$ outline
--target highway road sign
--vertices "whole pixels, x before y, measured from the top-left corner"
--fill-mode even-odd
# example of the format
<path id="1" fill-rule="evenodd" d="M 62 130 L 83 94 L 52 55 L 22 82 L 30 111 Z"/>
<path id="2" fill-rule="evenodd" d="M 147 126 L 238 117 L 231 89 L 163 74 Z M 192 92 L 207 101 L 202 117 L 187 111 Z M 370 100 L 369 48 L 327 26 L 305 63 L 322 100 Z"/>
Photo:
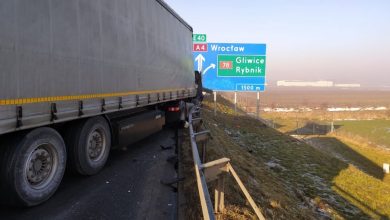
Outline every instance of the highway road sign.
<path id="1" fill-rule="evenodd" d="M 207 37 L 206 34 L 193 34 L 193 42 L 205 42 L 207 41 Z"/>
<path id="2" fill-rule="evenodd" d="M 206 43 L 202 44 L 194 43 L 193 46 L 193 52 L 207 52 L 208 50 L 208 45 Z"/>
<path id="3" fill-rule="evenodd" d="M 266 44 L 253 44 L 221 43 L 209 43 L 207 44 L 194 44 L 194 66 L 195 70 L 201 71 L 203 75 L 203 87 L 216 91 L 238 91 L 257 92 L 265 90 L 266 62 Z"/>
<path id="4" fill-rule="evenodd" d="M 265 56 L 258 56 L 236 55 L 218 55 L 218 66 L 217 77 L 255 77 L 265 76 Z"/>

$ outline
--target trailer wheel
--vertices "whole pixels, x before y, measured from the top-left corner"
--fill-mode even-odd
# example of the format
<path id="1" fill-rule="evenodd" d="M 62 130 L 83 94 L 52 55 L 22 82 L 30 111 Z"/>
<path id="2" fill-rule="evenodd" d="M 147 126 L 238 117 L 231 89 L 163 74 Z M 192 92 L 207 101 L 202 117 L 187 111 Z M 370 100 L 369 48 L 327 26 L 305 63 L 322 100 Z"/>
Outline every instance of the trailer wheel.
<path id="1" fill-rule="evenodd" d="M 82 175 L 93 175 L 99 172 L 104 166 L 109 155 L 111 144 L 111 133 L 108 124 L 104 118 L 100 116 L 98 116 L 80 122 L 70 129 L 69 133 L 67 136 L 68 155 L 70 168 L 74 171 Z"/>
<path id="2" fill-rule="evenodd" d="M 3 155 L 3 160 L 0 175 L 0 181 L 4 181 L 2 185 L 2 195 L 4 195 L 2 203 L 25 206 L 32 206 L 40 204 L 50 198 L 55 192 L 60 184 L 64 174 L 66 163 L 66 148 L 62 137 L 54 129 L 48 128 L 37 128 L 24 135 L 16 136 L 13 141 L 8 144 Z"/>

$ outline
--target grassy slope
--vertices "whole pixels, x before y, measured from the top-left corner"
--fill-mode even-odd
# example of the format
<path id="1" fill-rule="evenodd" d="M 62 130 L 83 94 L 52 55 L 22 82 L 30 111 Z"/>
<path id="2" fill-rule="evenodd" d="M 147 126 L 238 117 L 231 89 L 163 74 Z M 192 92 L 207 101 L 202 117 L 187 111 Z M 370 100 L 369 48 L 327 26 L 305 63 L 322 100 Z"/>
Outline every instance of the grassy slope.
<path id="1" fill-rule="evenodd" d="M 308 135 L 305 137 L 307 141 L 325 153 L 331 155 L 348 164 L 348 168 L 343 170 L 332 180 L 333 184 L 332 189 L 350 202 L 369 215 L 374 218 L 388 218 L 390 215 L 390 179 L 389 175 L 384 175 L 382 169 L 382 164 L 390 162 L 390 152 L 382 147 L 377 147 L 376 144 L 389 147 L 390 145 L 388 131 L 390 124 L 388 120 L 374 120 L 372 121 L 346 121 L 338 122 L 334 125 L 343 125 L 332 135 L 320 135 L 316 136 Z M 296 127 L 296 118 L 284 116 L 280 117 L 276 117 L 275 121 L 278 125 L 279 130 L 283 132 L 292 132 Z M 276 114 L 271 115 L 275 118 Z"/>
<path id="2" fill-rule="evenodd" d="M 378 164 L 370 163 L 368 159 L 364 162 L 364 170 L 345 159 L 338 157 L 324 147 L 314 147 L 296 140 L 277 131 L 266 127 L 253 119 L 243 115 L 235 115 L 232 111 L 232 104 L 218 96 L 218 113 L 216 117 L 212 114 L 213 104 L 209 98 L 204 101 L 204 110 L 202 116 L 205 120 L 205 127 L 211 131 L 213 137 L 208 146 L 208 161 L 224 157 L 230 158 L 234 167 L 267 218 L 272 219 L 317 219 L 322 216 L 326 216 L 334 218 L 360 219 L 390 217 L 390 208 L 385 206 L 389 203 L 390 186 L 387 179 L 378 173 Z M 226 189 L 226 202 L 229 206 L 226 219 L 247 219 L 253 217 L 244 199 L 232 179 L 228 178 Z M 193 179 L 186 180 L 188 203 L 196 204 L 197 194 Z M 198 207 L 187 213 L 187 217 L 195 219 L 199 211 Z M 190 153 L 187 148 L 187 167 L 191 167 Z M 344 144 L 340 144 L 340 153 L 346 148 Z M 351 159 L 360 160 L 356 153 Z M 191 176 L 194 172 L 188 171 L 187 175 Z M 382 176 L 385 180 L 380 179 Z"/>
<path id="3" fill-rule="evenodd" d="M 231 113 L 229 104 L 225 102 L 218 105 L 218 117 L 214 118 L 213 114 L 210 110 L 210 103 L 205 101 L 205 109 L 202 113 L 202 116 L 205 120 L 205 128 L 211 130 L 213 138 L 208 145 L 208 161 L 214 160 L 223 157 L 227 157 L 232 160 L 232 164 L 248 189 L 267 217 L 273 219 L 315 219 L 315 215 L 309 208 L 305 208 L 305 202 L 298 198 L 297 194 L 286 186 L 273 171 L 269 170 L 264 164 L 266 161 L 250 153 L 251 146 L 246 146 L 238 141 L 237 132 L 241 130 L 240 126 L 250 122 L 261 130 L 269 130 L 260 124 L 253 124 L 253 120 L 246 117 L 234 117 Z M 232 178 L 227 178 L 226 185 L 226 204 L 228 207 L 225 219 L 255 219 L 243 196 Z M 187 179 L 185 184 L 187 187 L 188 203 L 198 202 L 196 189 L 193 187 L 195 183 L 193 179 Z M 199 211 L 199 207 L 187 211 L 187 219 L 197 219 Z M 188 159 L 191 154 L 188 149 L 183 151 L 187 156 L 187 163 L 188 167 L 193 165 Z M 222 113 L 230 110 L 227 115 Z M 187 173 L 190 177 L 192 171 Z"/>
<path id="4" fill-rule="evenodd" d="M 375 120 L 367 120 L 345 121 L 335 121 L 333 125 L 337 127 L 335 134 L 341 137 L 352 139 L 358 139 L 365 142 L 374 144 L 379 145 L 385 148 L 390 148 L 390 119 L 377 119 Z M 288 114 L 284 113 L 266 113 L 261 116 L 265 118 L 271 120 L 276 124 L 276 128 L 281 131 L 285 133 L 295 131 L 296 127 L 301 127 L 312 120 L 314 120 L 317 124 L 328 125 L 329 127 L 331 119 L 322 117 L 320 116 L 324 113 L 316 113 L 315 115 L 313 112 L 313 116 L 301 117 L 296 116 L 297 113 L 292 113 Z"/>
<path id="5" fill-rule="evenodd" d="M 321 137 L 311 137 L 309 141 L 314 144 L 318 144 L 323 151 L 334 155 L 349 164 L 347 169 L 341 171 L 333 180 L 333 189 L 341 195 L 366 213 L 375 218 L 385 218 L 390 216 L 390 177 L 383 174 L 382 168 L 381 167 L 383 163 L 390 160 L 390 153 L 386 150 L 372 146 L 366 145 L 337 137 L 329 137 L 323 136 Z"/>
<path id="6" fill-rule="evenodd" d="M 340 129 L 338 129 L 338 133 L 343 134 L 350 134 L 357 135 L 361 137 L 371 141 L 374 143 L 385 146 L 390 148 L 390 120 L 373 120 L 371 121 L 344 121 L 334 123 L 337 125 L 341 125 Z"/>

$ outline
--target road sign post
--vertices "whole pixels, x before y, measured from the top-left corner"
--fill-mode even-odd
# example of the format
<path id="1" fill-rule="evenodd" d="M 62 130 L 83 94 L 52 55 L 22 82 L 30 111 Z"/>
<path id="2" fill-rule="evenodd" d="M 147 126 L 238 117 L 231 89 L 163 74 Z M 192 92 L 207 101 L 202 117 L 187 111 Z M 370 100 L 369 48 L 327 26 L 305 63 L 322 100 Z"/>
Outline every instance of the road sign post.
<path id="1" fill-rule="evenodd" d="M 256 119 L 259 119 L 260 118 L 259 113 L 260 115 L 260 92 L 257 92 L 257 97 L 256 112 Z"/>
<path id="2" fill-rule="evenodd" d="M 214 96 L 214 116 L 216 116 L 217 108 L 217 92 L 215 91 L 213 92 Z"/>
<path id="3" fill-rule="evenodd" d="M 234 95 L 234 110 L 236 114 L 237 112 L 237 93 L 235 90 Z"/>

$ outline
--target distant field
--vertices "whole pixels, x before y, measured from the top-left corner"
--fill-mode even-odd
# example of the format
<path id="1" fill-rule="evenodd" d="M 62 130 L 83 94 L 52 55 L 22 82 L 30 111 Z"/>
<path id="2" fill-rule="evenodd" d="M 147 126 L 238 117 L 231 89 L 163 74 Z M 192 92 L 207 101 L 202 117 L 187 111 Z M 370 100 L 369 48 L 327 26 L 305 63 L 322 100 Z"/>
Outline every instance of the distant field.
<path id="1" fill-rule="evenodd" d="M 337 130 L 337 134 L 338 133 L 346 135 L 351 135 L 355 134 L 376 144 L 384 146 L 390 148 L 390 120 L 374 120 L 370 121 L 343 121 L 337 122 L 334 124 L 342 126 Z"/>
<path id="2" fill-rule="evenodd" d="M 335 131 L 334 135 L 341 136 L 351 139 L 359 140 L 363 143 L 379 145 L 390 149 L 390 120 L 382 119 L 375 120 L 367 120 L 345 121 L 334 121 Z M 283 114 L 273 113 L 271 114 L 263 114 L 262 117 L 272 122 L 279 131 L 286 133 L 297 133 L 296 130 L 305 132 L 305 134 L 311 134 L 313 128 L 307 124 L 315 123 L 318 126 L 314 128 L 317 135 L 320 129 L 323 134 L 330 131 L 330 124 L 331 120 L 326 120 L 327 118 L 323 117 L 321 121 L 320 116 L 311 118 L 309 117 L 296 117 L 292 114 Z"/>
<path id="3" fill-rule="evenodd" d="M 372 143 L 390 148 L 390 110 L 380 111 L 333 112 L 326 112 L 326 107 L 377 107 L 381 106 L 390 108 L 390 91 L 373 91 L 351 90 L 288 90 L 284 89 L 278 90 L 273 89 L 262 93 L 260 98 L 261 102 L 261 107 L 274 107 L 295 108 L 308 107 L 315 110 L 311 112 L 260 112 L 261 117 L 272 120 L 274 122 L 277 129 L 283 132 L 294 132 L 298 129 L 302 129 L 308 130 L 307 124 L 316 123 L 324 127 L 323 125 L 329 125 L 331 121 L 336 121 L 334 126 L 338 127 L 336 134 L 351 139 L 358 139 L 366 143 Z M 238 93 L 238 106 L 248 112 L 255 112 L 256 100 L 256 94 L 250 93 Z M 223 93 L 230 101 L 233 97 L 233 93 Z"/>
<path id="4" fill-rule="evenodd" d="M 390 91 L 368 91 L 346 90 L 285 90 L 287 89 L 279 90 L 274 89 L 266 91 L 260 95 L 261 108 L 268 107 L 304 107 L 345 106 L 359 106 L 363 107 L 376 106 L 390 106 Z M 238 93 L 238 103 L 242 106 L 256 107 L 256 93 Z M 232 101 L 233 93 L 222 93 Z"/>
<path id="5" fill-rule="evenodd" d="M 390 119 L 390 111 L 367 111 L 345 112 L 332 112 L 320 111 L 316 110 L 311 112 L 260 112 L 261 116 L 269 118 L 281 118 L 288 119 L 292 118 L 302 120 L 318 120 L 322 121 L 343 120 L 369 120 L 382 119 L 386 120 Z"/>

